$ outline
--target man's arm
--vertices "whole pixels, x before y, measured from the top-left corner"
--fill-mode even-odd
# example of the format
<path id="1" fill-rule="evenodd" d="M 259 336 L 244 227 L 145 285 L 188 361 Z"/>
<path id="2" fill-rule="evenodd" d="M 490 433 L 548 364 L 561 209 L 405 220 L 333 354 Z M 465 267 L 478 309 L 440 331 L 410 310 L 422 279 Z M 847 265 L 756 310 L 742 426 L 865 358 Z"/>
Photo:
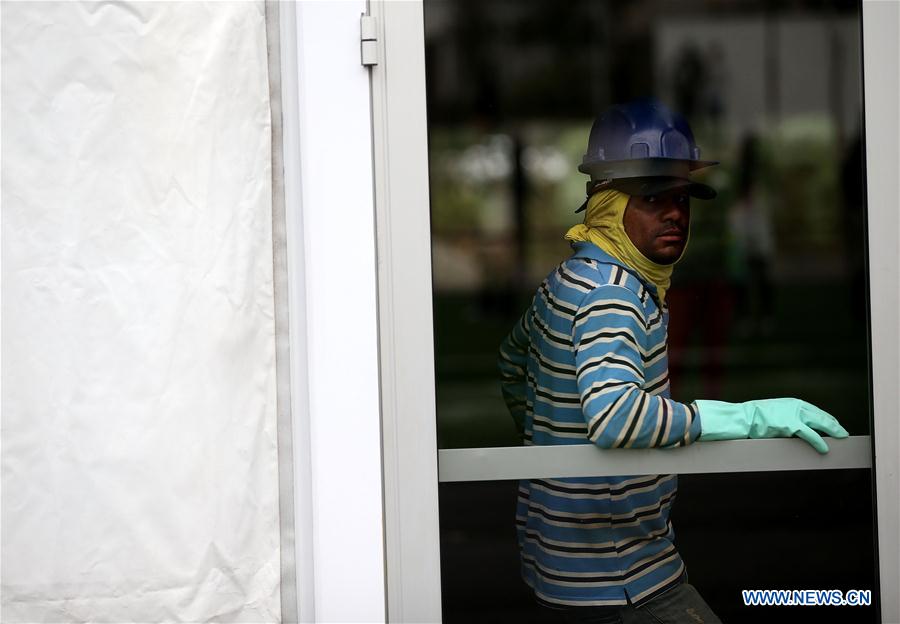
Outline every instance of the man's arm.
<path id="1" fill-rule="evenodd" d="M 524 421 L 526 409 L 526 386 L 527 380 L 526 373 L 529 342 L 529 318 L 531 310 L 529 307 L 501 344 L 498 359 L 498 365 L 501 376 L 501 388 L 503 397 L 520 434 L 524 432 Z"/>
<path id="2" fill-rule="evenodd" d="M 646 332 L 641 302 L 632 290 L 616 285 L 603 285 L 591 290 L 580 305 L 573 323 L 573 345 L 575 352 L 577 382 L 584 417 L 588 426 L 588 438 L 602 448 L 682 446 L 695 441 L 700 434 L 700 420 L 695 407 L 653 395 L 643 390 L 645 367 L 665 355 L 665 344 L 648 352 L 645 342 Z"/>

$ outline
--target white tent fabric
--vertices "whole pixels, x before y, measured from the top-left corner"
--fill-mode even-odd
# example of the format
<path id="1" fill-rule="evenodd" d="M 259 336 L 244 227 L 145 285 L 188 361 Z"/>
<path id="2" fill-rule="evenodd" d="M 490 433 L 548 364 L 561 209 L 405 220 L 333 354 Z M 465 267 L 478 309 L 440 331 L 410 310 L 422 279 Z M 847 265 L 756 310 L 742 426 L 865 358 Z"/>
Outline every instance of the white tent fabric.
<path id="1" fill-rule="evenodd" d="M 2 589 L 2 621 L 279 621 L 280 597 L 272 253 L 271 134 L 263 3 L 3 3 L 2 10 Z"/>

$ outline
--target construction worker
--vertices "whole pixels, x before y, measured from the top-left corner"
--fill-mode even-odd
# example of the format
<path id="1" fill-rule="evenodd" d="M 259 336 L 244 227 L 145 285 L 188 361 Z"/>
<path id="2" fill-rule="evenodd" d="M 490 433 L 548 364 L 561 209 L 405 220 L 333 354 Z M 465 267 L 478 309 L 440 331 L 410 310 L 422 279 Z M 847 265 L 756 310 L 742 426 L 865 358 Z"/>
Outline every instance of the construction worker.
<path id="1" fill-rule="evenodd" d="M 718 163 L 702 160 L 689 125 L 681 116 L 654 100 L 641 100 L 609 108 L 594 122 L 580 171 L 589 175 L 584 221 L 566 233 L 574 254 L 555 268 L 539 287 L 530 306 L 500 348 L 502 394 L 528 445 L 594 444 L 602 448 L 680 447 L 696 441 L 800 436 L 822 454 L 829 449 L 818 431 L 840 439 L 849 435 L 833 417 L 809 403 L 791 398 L 752 401 L 740 404 L 699 400 L 689 404 L 670 400 L 667 358 L 668 311 L 665 301 L 672 271 L 689 241 L 690 198 L 713 199 L 715 190 L 690 178 L 693 171 Z M 720 622 L 687 579 L 684 564 L 676 548 L 669 513 L 678 486 L 675 474 L 638 476 L 537 479 L 520 483 L 516 520 L 523 578 L 541 604 L 554 610 L 563 621 L 618 622 Z"/>

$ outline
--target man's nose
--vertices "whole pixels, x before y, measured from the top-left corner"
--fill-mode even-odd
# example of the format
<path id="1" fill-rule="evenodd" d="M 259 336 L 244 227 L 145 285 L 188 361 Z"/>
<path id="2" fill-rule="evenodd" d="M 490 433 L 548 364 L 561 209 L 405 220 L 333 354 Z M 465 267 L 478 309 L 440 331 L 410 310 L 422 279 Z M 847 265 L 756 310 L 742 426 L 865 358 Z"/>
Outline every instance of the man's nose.
<path id="1" fill-rule="evenodd" d="M 671 221 L 679 223 L 683 223 L 688 217 L 688 206 L 676 199 L 670 198 L 664 204 L 661 216 L 664 221 Z"/>

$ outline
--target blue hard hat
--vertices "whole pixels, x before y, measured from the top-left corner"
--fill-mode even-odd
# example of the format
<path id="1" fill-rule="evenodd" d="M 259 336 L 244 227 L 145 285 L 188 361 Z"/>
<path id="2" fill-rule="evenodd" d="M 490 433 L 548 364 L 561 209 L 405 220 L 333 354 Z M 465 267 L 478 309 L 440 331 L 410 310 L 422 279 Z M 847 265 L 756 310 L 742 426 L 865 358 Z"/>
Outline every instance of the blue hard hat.
<path id="1" fill-rule="evenodd" d="M 690 180 L 690 172 L 719 163 L 700 159 L 700 149 L 696 144 L 690 127 L 684 118 L 655 99 L 646 98 L 610 107 L 597 118 L 592 127 L 586 152 L 578 169 L 592 178 L 587 184 L 588 194 L 610 187 L 632 195 L 650 195 L 677 188 L 685 188 L 694 198 L 711 199 L 717 195 L 713 187 Z"/>

